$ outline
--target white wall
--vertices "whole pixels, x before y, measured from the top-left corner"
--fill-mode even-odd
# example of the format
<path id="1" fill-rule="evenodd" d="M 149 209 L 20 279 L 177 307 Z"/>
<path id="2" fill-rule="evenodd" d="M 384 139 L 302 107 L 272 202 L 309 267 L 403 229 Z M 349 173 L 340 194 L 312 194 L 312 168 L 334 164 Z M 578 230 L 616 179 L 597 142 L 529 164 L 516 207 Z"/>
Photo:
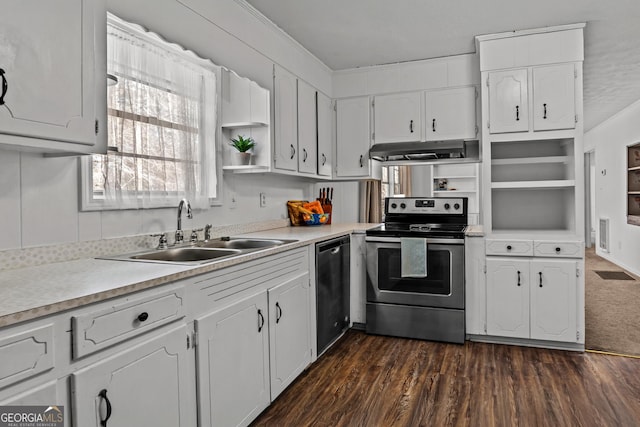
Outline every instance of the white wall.
<path id="1" fill-rule="evenodd" d="M 635 273 L 640 274 L 640 227 L 626 224 L 626 189 L 627 185 L 626 166 L 626 146 L 640 141 L 640 100 L 588 132 L 584 136 L 586 151 L 595 148 L 595 222 L 600 218 L 610 218 L 610 253 L 604 253 L 599 248 L 599 233 L 597 222 L 595 223 L 597 236 L 596 245 L 597 254 Z"/>
<path id="2" fill-rule="evenodd" d="M 176 208 L 134 211 L 79 212 L 79 171 L 77 158 L 44 158 L 34 154 L 0 150 L 0 250 L 20 248 L 174 230 L 176 226 Z M 107 0 L 107 9 L 126 20 L 138 23 L 174 42 L 256 81 L 264 87 L 272 89 L 272 68 L 274 61 L 329 95 L 331 91 L 331 71 L 297 44 L 233 0 Z M 194 212 L 194 220 L 183 220 L 184 228 L 200 227 L 207 223 L 222 225 L 287 218 L 286 201 L 290 199 L 305 199 L 315 197 L 314 182 L 300 178 L 266 174 L 237 176 L 225 174 L 223 191 L 226 199 L 225 206 Z M 259 192 L 267 193 L 267 206 L 262 209 L 259 205 Z M 345 222 L 358 219 L 347 210 L 344 214 L 337 213 Z M 354 196 L 335 194 L 348 200 L 357 200 L 357 192 L 347 186 L 343 190 L 354 192 Z M 235 207 L 229 201 L 231 194 L 236 194 Z M 185 5 L 198 10 L 199 14 Z"/>

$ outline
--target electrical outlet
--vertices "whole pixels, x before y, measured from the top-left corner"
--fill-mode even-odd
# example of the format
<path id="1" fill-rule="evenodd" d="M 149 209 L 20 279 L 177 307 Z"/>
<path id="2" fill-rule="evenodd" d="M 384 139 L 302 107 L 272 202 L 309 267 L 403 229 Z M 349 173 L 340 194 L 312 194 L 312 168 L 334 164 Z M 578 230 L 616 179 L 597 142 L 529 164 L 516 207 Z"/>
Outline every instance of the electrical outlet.
<path id="1" fill-rule="evenodd" d="M 266 207 L 267 203 L 266 193 L 260 193 L 260 207 Z"/>

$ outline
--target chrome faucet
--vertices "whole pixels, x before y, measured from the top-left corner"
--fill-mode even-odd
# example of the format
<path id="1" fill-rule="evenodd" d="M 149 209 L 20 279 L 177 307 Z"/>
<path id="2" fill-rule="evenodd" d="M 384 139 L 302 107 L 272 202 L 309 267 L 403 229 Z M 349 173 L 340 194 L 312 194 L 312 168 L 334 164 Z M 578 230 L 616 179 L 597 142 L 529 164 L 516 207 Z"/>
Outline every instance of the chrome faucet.
<path id="1" fill-rule="evenodd" d="M 175 233 L 175 244 L 183 243 L 184 237 L 182 227 L 182 210 L 185 204 L 186 205 L 187 211 L 187 218 L 191 219 L 193 218 L 192 209 L 189 201 L 185 198 L 180 201 L 178 206 L 177 219 L 177 229 Z"/>

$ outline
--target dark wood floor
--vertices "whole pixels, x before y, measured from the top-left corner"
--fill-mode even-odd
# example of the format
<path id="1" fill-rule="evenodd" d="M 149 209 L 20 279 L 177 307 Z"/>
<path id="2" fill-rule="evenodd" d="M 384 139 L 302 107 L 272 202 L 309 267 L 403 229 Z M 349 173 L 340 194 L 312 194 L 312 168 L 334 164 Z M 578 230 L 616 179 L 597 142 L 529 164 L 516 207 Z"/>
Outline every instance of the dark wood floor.
<path id="1" fill-rule="evenodd" d="M 603 355 L 467 342 L 459 345 L 367 335 L 351 330 L 300 377 L 254 422 L 254 426 L 552 426 L 640 426 L 640 359 Z"/>

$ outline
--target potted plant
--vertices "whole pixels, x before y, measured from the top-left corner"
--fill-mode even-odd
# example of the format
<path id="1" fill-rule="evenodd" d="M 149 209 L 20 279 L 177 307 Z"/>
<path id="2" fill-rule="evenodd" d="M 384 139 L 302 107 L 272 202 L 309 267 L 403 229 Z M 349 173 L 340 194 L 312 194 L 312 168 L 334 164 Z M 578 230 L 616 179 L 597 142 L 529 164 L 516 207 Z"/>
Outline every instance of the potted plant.
<path id="1" fill-rule="evenodd" d="M 241 165 L 250 165 L 252 153 L 248 151 L 251 150 L 256 144 L 252 137 L 245 138 L 243 135 L 238 135 L 237 138 L 231 139 L 230 145 L 234 147 L 238 151 L 239 163 Z"/>

